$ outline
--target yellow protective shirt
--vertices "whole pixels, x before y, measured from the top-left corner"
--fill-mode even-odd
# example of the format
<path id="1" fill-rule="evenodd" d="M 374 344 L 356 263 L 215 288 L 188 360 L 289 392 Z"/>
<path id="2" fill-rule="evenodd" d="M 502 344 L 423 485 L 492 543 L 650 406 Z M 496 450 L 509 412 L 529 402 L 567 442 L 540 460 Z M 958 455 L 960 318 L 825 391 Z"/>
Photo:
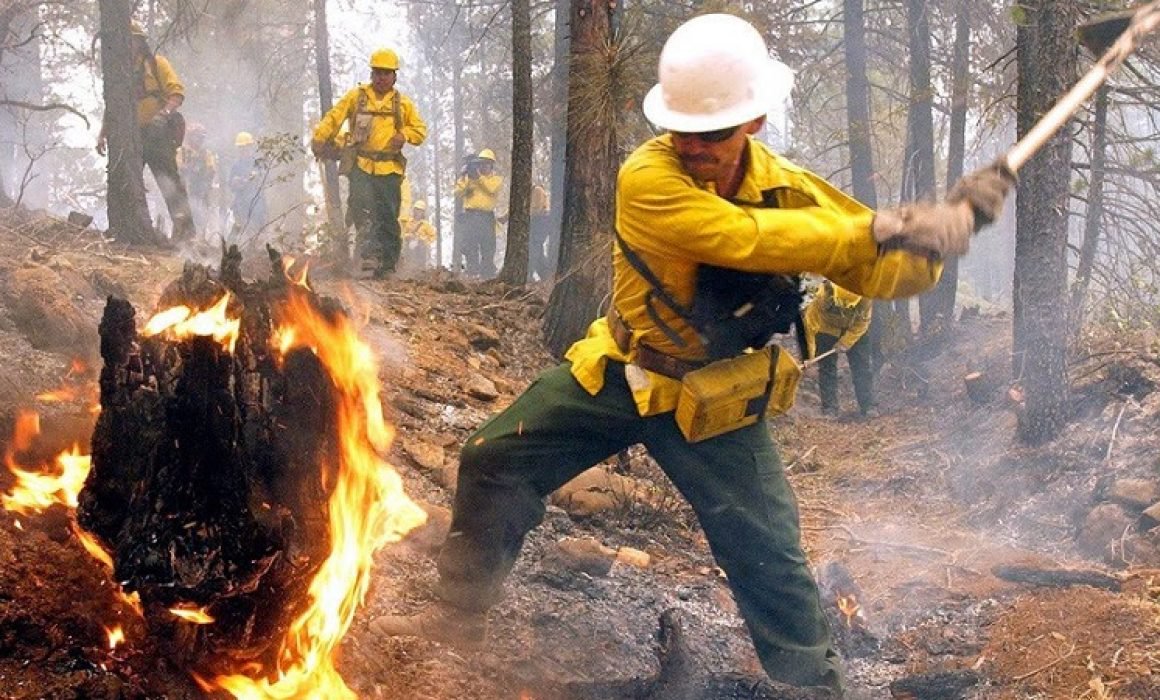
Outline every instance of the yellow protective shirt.
<path id="1" fill-rule="evenodd" d="M 143 96 L 138 100 L 137 117 L 139 126 L 144 126 L 165 106 L 170 97 L 179 95 L 184 97 L 184 87 L 169 61 L 161 55 L 155 55 L 152 60 L 143 58 L 138 66 L 139 74 L 143 75 Z"/>
<path id="2" fill-rule="evenodd" d="M 816 353 L 816 334 L 821 333 L 837 337 L 839 343 L 848 348 L 858 342 L 868 329 L 871 321 L 872 301 L 868 299 L 830 283 L 825 283 L 808 306 L 803 316 L 806 328 L 808 351 L 811 357 Z"/>
<path id="3" fill-rule="evenodd" d="M 494 211 L 500 189 L 503 183 L 503 179 L 500 175 L 493 173 L 470 179 L 462 175 L 456 182 L 455 191 L 456 195 L 463 197 L 463 209 Z"/>
<path id="4" fill-rule="evenodd" d="M 812 272 L 838 282 L 844 287 L 874 298 L 909 297 L 933 287 L 941 273 L 941 263 L 900 250 L 880 251 L 870 231 L 874 212 L 810 172 L 773 153 L 764 145 L 750 138 L 747 147 L 747 172 L 733 201 L 717 196 L 713 183 L 697 182 L 682 169 L 668 134 L 643 143 L 624 163 L 618 174 L 615 224 L 624 241 L 639 255 L 677 301 L 686 306 L 692 303 L 698 265 L 709 264 L 751 272 L 790 274 Z M 653 303 L 660 316 L 687 343 L 681 348 L 672 343 L 650 318 L 644 302 L 651 285 L 637 273 L 614 244 L 612 303 L 633 331 L 632 345 L 626 355 L 619 350 L 603 317 L 591 325 L 585 338 L 572 345 L 566 355 L 577 381 L 592 395 L 602 388 L 606 359 L 631 362 L 636 345 L 643 342 L 662 352 L 688 360 L 704 360 L 704 350 L 694 329 L 658 300 Z M 681 382 L 630 366 L 628 377 L 640 415 L 647 416 L 674 410 Z M 779 208 L 762 208 L 763 192 L 770 192 Z"/>
<path id="5" fill-rule="evenodd" d="M 374 115 L 366 142 L 359 147 L 362 151 L 386 151 L 389 142 L 396 132 L 393 106 L 396 90 L 392 90 L 380 96 L 367 84 L 362 84 L 346 93 L 322 119 L 314 131 L 313 140 L 323 142 L 330 141 L 337 136 L 344 123 L 353 120 L 358 109 L 360 92 L 366 96 L 364 112 Z M 422 144 L 426 137 L 427 128 L 412 100 L 399 92 L 399 103 L 401 131 L 407 143 L 416 146 Z M 363 171 L 373 175 L 403 174 L 405 169 L 402 163 L 392 160 L 374 160 L 359 156 L 357 166 Z"/>
<path id="6" fill-rule="evenodd" d="M 405 224 L 403 228 L 403 238 L 410 239 L 419 240 L 432 245 L 436 239 L 436 231 L 433 225 L 429 221 L 412 219 Z"/>

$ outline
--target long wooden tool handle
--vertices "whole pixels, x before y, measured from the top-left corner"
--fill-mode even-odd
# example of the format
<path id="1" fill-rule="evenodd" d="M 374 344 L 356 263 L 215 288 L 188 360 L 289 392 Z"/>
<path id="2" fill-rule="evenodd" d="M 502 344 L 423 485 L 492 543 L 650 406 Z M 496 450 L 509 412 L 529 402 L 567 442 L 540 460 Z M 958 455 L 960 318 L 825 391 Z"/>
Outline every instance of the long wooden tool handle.
<path id="1" fill-rule="evenodd" d="M 1160 24 L 1160 0 L 1153 0 L 1136 11 L 1129 25 L 1093 67 L 1034 125 L 1032 129 L 1009 150 L 1005 157 L 1007 166 L 1013 173 L 1018 171 L 1070 118 L 1088 98 L 1092 96 L 1096 91 L 1136 48 L 1142 39 Z"/>

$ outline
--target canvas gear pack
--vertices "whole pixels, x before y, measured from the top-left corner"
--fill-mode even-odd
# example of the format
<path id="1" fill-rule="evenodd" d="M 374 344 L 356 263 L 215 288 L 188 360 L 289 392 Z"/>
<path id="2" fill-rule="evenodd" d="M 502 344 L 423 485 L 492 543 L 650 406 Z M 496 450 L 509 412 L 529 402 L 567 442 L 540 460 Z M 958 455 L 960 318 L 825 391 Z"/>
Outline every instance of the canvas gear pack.
<path id="1" fill-rule="evenodd" d="M 355 112 L 349 117 L 350 131 L 345 142 L 337 147 L 337 159 L 339 163 L 339 174 L 348 176 L 356 166 L 359 157 L 375 161 L 393 160 L 405 167 L 406 159 L 400 151 L 372 151 L 361 148 L 369 138 L 373 119 L 377 116 L 392 116 L 396 133 L 402 133 L 402 118 L 399 92 L 395 89 L 392 100 L 390 113 L 379 111 L 370 111 L 366 109 L 368 99 L 365 88 L 361 88 L 359 94 Z M 329 148 L 324 151 L 324 155 L 335 152 Z"/>
<path id="2" fill-rule="evenodd" d="M 783 349 L 775 345 L 769 345 L 758 350 L 715 362 L 686 374 L 682 380 L 675 417 L 678 426 L 685 438 L 692 443 L 711 438 L 755 423 L 764 417 L 783 414 L 792 407 L 802 371 L 796 361 Z"/>

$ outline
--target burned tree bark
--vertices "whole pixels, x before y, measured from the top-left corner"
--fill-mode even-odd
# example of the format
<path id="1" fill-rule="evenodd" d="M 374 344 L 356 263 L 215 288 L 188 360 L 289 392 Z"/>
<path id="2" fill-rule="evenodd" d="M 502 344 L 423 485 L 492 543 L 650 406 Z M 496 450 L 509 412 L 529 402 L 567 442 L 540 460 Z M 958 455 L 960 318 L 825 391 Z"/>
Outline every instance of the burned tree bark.
<path id="1" fill-rule="evenodd" d="M 100 378 L 101 412 L 92 438 L 92 468 L 79 498 L 78 523 L 101 540 L 114 559 L 114 580 L 140 596 L 152 633 L 174 647 L 173 657 L 188 665 L 212 669 L 217 661 L 251 659 L 269 662 L 278 649 L 272 648 L 298 610 L 286 601 L 302 601 L 307 586 L 328 552 L 327 488 L 335 479 L 318 466 L 334 463 L 321 457 L 336 450 L 335 388 L 314 353 L 297 349 L 279 357 L 274 335 L 289 295 L 304 294 L 328 317 L 341 312 L 336 305 L 285 279 L 280 256 L 271 253 L 275 273 L 265 283 L 246 283 L 241 278 L 236 247 L 224 254 L 220 275 L 193 264 L 162 294 L 159 309 L 182 305 L 203 310 L 229 292 L 230 314 L 241 318 L 234 347 L 206 334 L 183 338 L 138 335 L 133 307 L 127 301 L 109 298 L 100 327 L 103 367 Z M 176 616 L 173 609 L 198 610 L 213 620 L 212 624 L 193 624 Z"/>

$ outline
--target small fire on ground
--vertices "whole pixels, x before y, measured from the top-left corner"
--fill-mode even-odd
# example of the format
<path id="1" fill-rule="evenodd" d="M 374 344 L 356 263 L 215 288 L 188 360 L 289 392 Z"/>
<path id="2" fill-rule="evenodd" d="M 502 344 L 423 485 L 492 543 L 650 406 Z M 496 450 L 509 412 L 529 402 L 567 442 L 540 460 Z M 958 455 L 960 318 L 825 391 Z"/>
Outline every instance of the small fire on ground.
<path id="1" fill-rule="evenodd" d="M 846 596 L 839 595 L 836 602 L 838 610 L 842 613 L 847 628 L 852 628 L 860 626 L 864 623 L 865 615 L 862 607 L 858 602 L 854 594 Z"/>

